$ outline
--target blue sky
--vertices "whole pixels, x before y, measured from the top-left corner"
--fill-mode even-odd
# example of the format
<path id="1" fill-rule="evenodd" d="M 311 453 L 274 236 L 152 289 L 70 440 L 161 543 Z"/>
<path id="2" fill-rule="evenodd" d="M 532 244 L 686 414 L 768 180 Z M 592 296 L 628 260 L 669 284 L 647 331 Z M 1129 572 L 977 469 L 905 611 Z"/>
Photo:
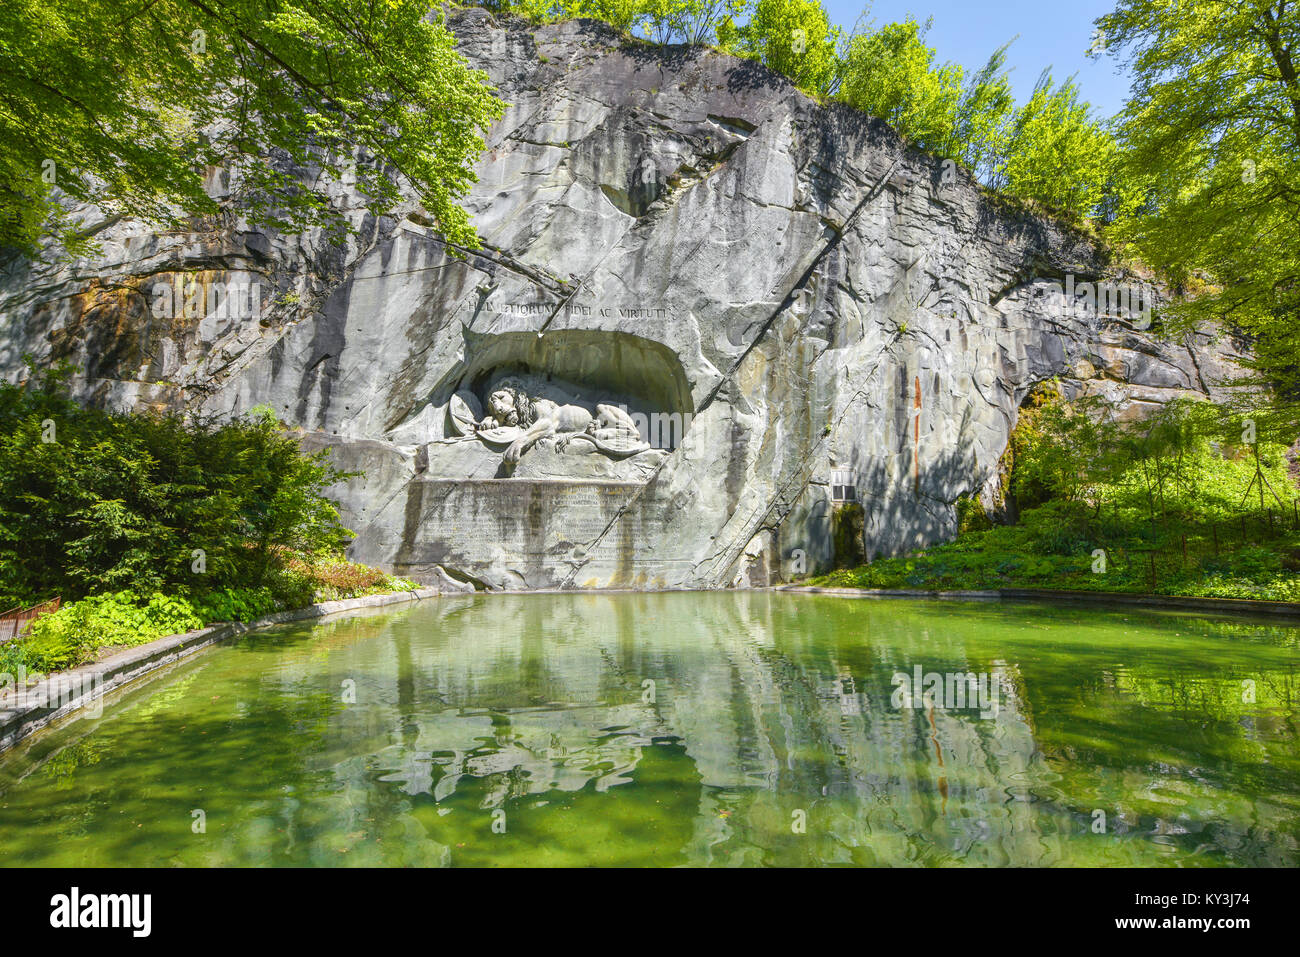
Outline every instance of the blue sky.
<path id="1" fill-rule="evenodd" d="M 909 13 L 922 24 L 928 16 L 934 20 L 926 42 L 937 51 L 939 61 L 955 61 L 970 70 L 982 66 L 992 52 L 1007 41 L 1019 35 L 1009 50 L 1007 63 L 1018 103 L 1027 99 L 1042 70 L 1050 66 L 1057 82 L 1075 73 L 1082 98 L 1092 104 L 1099 115 L 1110 116 L 1120 109 L 1128 93 L 1129 81 L 1112 55 L 1093 60 L 1086 55 L 1094 29 L 1093 20 L 1113 9 L 1114 0 L 874 0 L 867 15 L 879 25 L 905 19 Z M 867 4 L 866 0 L 822 0 L 833 22 L 846 29 L 851 28 Z"/>

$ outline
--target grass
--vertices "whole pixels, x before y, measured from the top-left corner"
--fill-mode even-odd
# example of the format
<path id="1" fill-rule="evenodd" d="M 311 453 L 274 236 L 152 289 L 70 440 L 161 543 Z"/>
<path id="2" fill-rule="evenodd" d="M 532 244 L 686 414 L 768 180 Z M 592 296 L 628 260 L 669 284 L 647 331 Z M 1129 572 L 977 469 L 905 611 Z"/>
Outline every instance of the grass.
<path id="1" fill-rule="evenodd" d="M 1274 513 L 1271 528 L 1266 515 L 1244 513 L 1236 520 L 1183 516 L 1155 522 L 1127 508 L 1102 513 L 1079 503 L 1053 502 L 1024 513 L 1019 524 L 965 531 L 957 540 L 896 557 L 878 559 L 861 567 L 836 570 L 809 580 L 808 584 L 833 587 L 944 590 L 1027 588 L 1181 596 L 1300 601 L 1300 535 L 1293 516 Z"/>
<path id="2" fill-rule="evenodd" d="M 316 559 L 292 554 L 286 549 L 274 549 L 280 566 L 271 573 L 272 583 L 258 588 L 221 588 L 200 593 L 140 594 L 129 591 L 98 594 L 65 604 L 58 612 L 35 620 L 23 636 L 0 646 L 0 675 L 15 675 L 21 666 L 29 672 L 53 673 L 96 660 L 105 649 L 131 647 L 222 621 L 252 621 L 278 611 L 300 608 L 321 602 L 355 598 L 368 595 L 413 590 L 416 584 L 363 565 L 338 558 Z"/>

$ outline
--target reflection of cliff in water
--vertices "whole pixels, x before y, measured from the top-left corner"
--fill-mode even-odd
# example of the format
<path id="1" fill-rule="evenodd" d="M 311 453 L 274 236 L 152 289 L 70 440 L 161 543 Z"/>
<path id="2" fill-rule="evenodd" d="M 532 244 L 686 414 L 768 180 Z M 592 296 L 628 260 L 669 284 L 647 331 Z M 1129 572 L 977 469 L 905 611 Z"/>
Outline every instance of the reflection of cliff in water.
<path id="1" fill-rule="evenodd" d="M 379 633 L 345 645 L 328 662 L 333 680 L 356 679 L 357 703 L 332 715 L 310 764 L 359 801 L 373 801 L 374 780 L 395 800 L 404 800 L 432 838 L 441 817 L 507 811 L 517 837 L 529 810 L 550 806 L 571 812 L 573 829 L 548 827 L 536 839 L 578 855 L 595 840 L 616 840 L 630 828 L 652 828 L 661 861 L 755 863 L 773 859 L 885 863 L 1048 864 L 1066 859 L 1065 841 L 1084 841 L 1112 862 L 1151 860 L 1147 840 L 1186 852 L 1295 855 L 1296 808 L 1214 796 L 1212 822 L 1188 820 L 1189 792 L 1225 786 L 1156 729 L 1146 747 L 1113 747 L 1050 709 L 1042 722 L 1034 719 L 1035 688 L 1073 687 L 1091 710 L 1150 708 L 1117 690 L 1104 648 L 1094 661 L 1079 648 L 1057 658 L 1032 645 L 1036 625 L 1011 621 L 1000 641 L 989 641 L 985 609 L 908 614 L 863 602 L 828 617 L 825 604 L 763 593 L 718 595 L 576 596 L 445 600 L 384 624 L 348 623 L 341 628 Z M 891 676 L 920 664 L 928 671 L 992 673 L 1000 692 L 997 712 L 893 708 Z M 1171 671 L 1160 679 L 1185 689 L 1215 676 Z M 280 670 L 280 680 L 303 681 L 318 665 Z M 1108 833 L 1092 835 L 1095 808 L 1107 813 Z M 791 829 L 798 811 L 807 816 L 806 835 Z M 612 790 L 630 805 L 614 807 L 603 796 Z M 1088 761 L 1071 763 L 1081 748 Z"/>

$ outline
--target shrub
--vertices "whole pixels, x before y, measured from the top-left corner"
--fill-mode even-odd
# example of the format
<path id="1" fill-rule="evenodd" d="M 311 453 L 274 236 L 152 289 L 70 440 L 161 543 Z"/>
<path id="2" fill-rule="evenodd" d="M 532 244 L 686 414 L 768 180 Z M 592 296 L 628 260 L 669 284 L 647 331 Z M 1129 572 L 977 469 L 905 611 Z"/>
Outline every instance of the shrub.
<path id="1" fill-rule="evenodd" d="M 0 383 L 0 604 L 30 604 L 58 594 L 66 601 L 128 589 L 141 593 L 271 586 L 285 594 L 302 593 L 292 583 L 272 581 L 279 559 L 276 548 L 306 554 L 338 551 L 350 536 L 322 489 L 346 476 L 325 463 L 324 453 L 306 456 L 266 411 L 224 425 L 159 414 L 128 415 L 81 407 L 66 396 L 66 368 L 43 374 L 34 370 L 27 388 Z"/>
<path id="2" fill-rule="evenodd" d="M 128 590 L 98 595 L 65 604 L 59 611 L 35 620 L 23 637 L 0 647 L 0 673 L 14 673 L 20 664 L 30 671 L 52 672 L 90 661 L 102 647 L 139 645 L 170 634 L 187 632 L 218 621 L 250 622 L 282 609 L 303 607 L 321 601 L 354 597 L 377 590 L 408 589 L 414 585 L 359 564 L 329 560 L 318 566 L 296 557 L 288 561 L 292 567 L 276 568 L 268 578 L 268 586 L 215 589 L 195 595 L 182 592 L 168 596 L 157 592 L 144 597 Z"/>
<path id="3" fill-rule="evenodd" d="M 21 651 L 29 667 L 48 672 L 76 665 L 88 660 L 102 647 L 139 645 L 166 635 L 194 630 L 203 626 L 204 622 L 192 604 L 186 598 L 156 593 L 145 599 L 124 591 L 95 596 L 64 605 L 58 611 L 35 620 L 21 640 Z"/>
<path id="4" fill-rule="evenodd" d="M 266 410 L 225 425 L 160 414 L 128 415 L 81 407 L 66 395 L 67 367 L 43 373 L 34 370 L 25 388 L 0 383 L 0 607 L 63 596 L 63 608 L 33 622 L 24 636 L 0 648 L 0 663 L 50 672 L 90 660 L 101 647 L 135 645 L 220 620 L 251 621 L 275 611 L 409 584 L 338 557 L 349 535 L 322 489 L 348 476 L 326 464 L 323 453 L 306 456 Z"/>
<path id="5" fill-rule="evenodd" d="M 196 612 L 208 623 L 221 621 L 248 622 L 267 616 L 276 610 L 277 603 L 270 587 L 252 588 L 220 589 L 207 593 L 195 603 Z"/>
<path id="6" fill-rule="evenodd" d="M 977 494 L 958 498 L 955 504 L 958 520 L 958 528 L 959 534 L 987 530 L 992 527 L 992 523 Z"/>
<path id="7" fill-rule="evenodd" d="M 1294 600 L 1300 597 L 1300 576 L 1291 573 L 1300 563 L 1300 529 L 1294 528 L 1298 492 L 1288 472 L 1285 444 L 1262 434 L 1247 449 L 1233 444 L 1242 437 L 1241 424 L 1208 403 L 1172 402 L 1143 422 L 1127 425 L 1090 422 L 1080 407 L 1065 409 L 1058 392 L 1050 387 L 1031 395 L 1013 439 L 1012 483 L 1021 499 L 1020 524 L 972 530 L 964 520 L 958 541 L 825 577 L 826 583 L 870 587 L 960 588 L 1039 587 L 1128 592 L 1152 591 L 1173 595 Z M 1105 552 L 1106 569 L 1093 572 L 1094 551 Z M 1271 518 L 1257 510 L 1261 499 L 1275 511 Z M 1033 507 L 1025 504 L 1040 495 L 1045 501 Z M 971 506 L 958 502 L 960 516 Z"/>
<path id="8" fill-rule="evenodd" d="M 0 676 L 7 675 L 15 675 L 21 667 L 30 670 L 24 650 L 20 641 L 12 640 L 0 646 Z M 0 678 L 1 683 L 4 678 Z"/>

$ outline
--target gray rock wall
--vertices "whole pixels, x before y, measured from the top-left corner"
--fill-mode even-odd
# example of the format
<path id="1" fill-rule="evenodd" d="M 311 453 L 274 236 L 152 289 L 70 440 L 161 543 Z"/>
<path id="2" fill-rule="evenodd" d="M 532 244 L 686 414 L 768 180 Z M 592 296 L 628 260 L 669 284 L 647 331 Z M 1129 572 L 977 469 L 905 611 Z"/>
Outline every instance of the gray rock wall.
<path id="1" fill-rule="evenodd" d="M 865 510 L 864 549 L 875 556 L 937 541 L 955 533 L 954 500 L 989 486 L 1023 398 L 1036 382 L 1059 375 L 1070 393 L 1104 392 L 1134 415 L 1176 394 L 1212 392 L 1233 354 L 1205 337 L 1162 342 L 1140 317 L 1110 318 L 1063 307 L 1050 286 L 1106 276 L 1088 240 L 987 196 L 950 164 L 908 149 L 885 124 L 843 107 L 822 107 L 764 68 L 709 50 L 626 44 L 602 24 L 579 20 L 535 29 L 465 10 L 452 19 L 465 55 L 497 83 L 509 110 L 491 132 L 468 203 L 484 245 L 474 252 L 447 249 L 411 204 L 376 222 L 346 182 L 330 185 L 335 204 L 358 228 L 346 245 L 250 228 L 236 212 L 178 235 L 82 213 L 103 244 L 94 258 L 68 263 L 8 262 L 0 282 L 0 376 L 20 378 L 22 355 L 73 360 L 82 397 L 120 407 L 188 407 L 230 416 L 267 404 L 313 448 L 329 447 L 340 464 L 366 473 L 336 490 L 359 559 L 433 582 L 443 573 L 487 587 L 711 587 L 772 582 L 831 559 L 832 485 L 848 485 Z M 476 421 L 503 380 L 522 380 L 591 418 L 602 404 L 624 409 L 654 449 L 606 454 L 578 428 L 542 438 L 509 463 L 509 443 L 464 430 L 466 408 Z M 213 195 L 229 190 L 222 172 L 211 172 Z"/>

